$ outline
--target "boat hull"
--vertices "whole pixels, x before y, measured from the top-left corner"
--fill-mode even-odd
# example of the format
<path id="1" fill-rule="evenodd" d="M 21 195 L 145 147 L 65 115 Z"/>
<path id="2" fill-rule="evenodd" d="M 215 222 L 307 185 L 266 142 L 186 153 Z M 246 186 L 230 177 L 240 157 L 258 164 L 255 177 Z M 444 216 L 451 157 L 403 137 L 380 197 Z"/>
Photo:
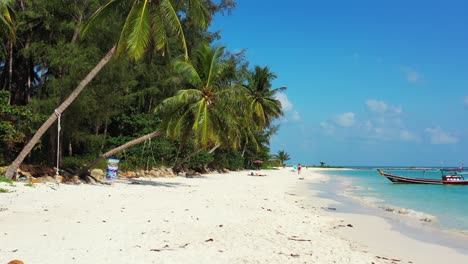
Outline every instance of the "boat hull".
<path id="1" fill-rule="evenodd" d="M 384 172 L 379 169 L 378 168 L 379 173 L 383 176 L 390 180 L 391 182 L 399 184 L 428 184 L 449 185 L 468 185 L 468 180 L 442 180 L 430 179 L 418 178 L 414 178 L 399 176 Z"/>

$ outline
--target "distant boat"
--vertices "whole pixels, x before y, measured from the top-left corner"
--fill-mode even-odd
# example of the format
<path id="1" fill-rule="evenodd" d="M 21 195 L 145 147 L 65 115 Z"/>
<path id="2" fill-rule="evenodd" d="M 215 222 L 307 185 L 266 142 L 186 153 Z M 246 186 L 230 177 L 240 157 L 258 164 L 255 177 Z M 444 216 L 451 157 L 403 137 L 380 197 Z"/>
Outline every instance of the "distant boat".
<path id="1" fill-rule="evenodd" d="M 388 179 L 392 182 L 395 183 L 418 184 L 428 184 L 451 185 L 468 185 L 468 180 L 465 180 L 461 174 L 465 174 L 466 170 L 458 168 L 454 168 L 452 169 L 440 169 L 441 175 L 441 179 L 437 179 L 417 178 L 394 175 L 391 173 L 385 173 L 380 169 L 376 169 L 380 174 Z"/>

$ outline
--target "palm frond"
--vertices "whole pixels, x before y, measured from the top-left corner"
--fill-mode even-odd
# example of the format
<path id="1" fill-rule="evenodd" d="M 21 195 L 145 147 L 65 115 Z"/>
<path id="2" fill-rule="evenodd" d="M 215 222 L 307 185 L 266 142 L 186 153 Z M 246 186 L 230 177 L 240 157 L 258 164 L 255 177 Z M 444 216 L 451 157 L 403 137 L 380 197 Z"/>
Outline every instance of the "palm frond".
<path id="1" fill-rule="evenodd" d="M 200 86 L 203 82 L 197 71 L 192 64 L 186 61 L 180 60 L 176 60 L 174 63 L 174 68 L 177 73 L 182 76 L 182 78 L 192 85 L 195 86 Z"/>
<path id="2" fill-rule="evenodd" d="M 6 32 L 11 41 L 16 39 L 16 35 L 14 23 L 14 18 L 15 14 L 13 8 L 12 10 L 11 6 L 14 2 L 11 0 L 2 0 L 0 3 L 0 21 L 6 28 Z"/>
<path id="3" fill-rule="evenodd" d="M 213 79 L 215 79 L 217 67 L 216 64 L 219 59 L 224 53 L 224 47 L 217 47 L 212 55 L 209 72 L 207 80 L 206 85 L 207 86 L 209 87 L 213 81 Z"/>
<path id="4" fill-rule="evenodd" d="M 162 10 L 161 14 L 163 15 L 163 21 L 165 21 L 165 25 L 172 31 L 174 32 L 180 37 L 184 51 L 185 55 L 185 59 L 188 60 L 189 58 L 187 45 L 185 37 L 180 20 L 173 6 L 169 0 L 159 0 L 161 1 L 160 6 Z"/>
<path id="5" fill-rule="evenodd" d="M 137 12 L 130 12 L 136 16 L 129 16 L 131 24 L 130 31 L 128 37 L 127 43 L 129 54 L 132 58 L 137 59 L 141 58 L 145 51 L 150 41 L 151 37 L 151 23 L 150 19 L 148 1 L 150 0 L 146 0 L 141 3 L 131 8 L 135 8 Z"/>
<path id="6" fill-rule="evenodd" d="M 208 25 L 207 23 L 209 15 L 209 11 L 207 10 L 206 5 L 203 4 L 203 1 L 197 0 L 190 0 L 192 1 L 188 1 L 189 8 L 190 15 L 196 23 L 197 25 L 203 29 L 206 29 Z"/>
<path id="7" fill-rule="evenodd" d="M 86 36 L 89 30 L 95 26 L 96 24 L 101 23 L 104 18 L 109 15 L 109 14 L 115 7 L 117 5 L 126 0 L 110 0 L 108 3 L 102 6 L 96 10 L 90 18 L 84 25 L 84 26 L 81 31 L 81 36 Z"/>
<path id="8" fill-rule="evenodd" d="M 168 42 L 168 38 L 167 34 L 162 17 L 161 9 L 159 8 L 155 8 L 153 14 L 153 20 L 154 26 L 153 24 L 155 34 L 154 35 L 154 41 L 158 50 L 162 50 L 166 47 Z"/>

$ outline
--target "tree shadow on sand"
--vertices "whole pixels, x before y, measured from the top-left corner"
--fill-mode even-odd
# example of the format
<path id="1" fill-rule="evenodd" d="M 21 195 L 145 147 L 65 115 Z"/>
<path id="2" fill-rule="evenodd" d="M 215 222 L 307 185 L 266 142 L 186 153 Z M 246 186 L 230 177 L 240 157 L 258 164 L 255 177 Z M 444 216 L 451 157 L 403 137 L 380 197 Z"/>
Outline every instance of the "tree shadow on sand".
<path id="1" fill-rule="evenodd" d="M 192 185 L 184 183 L 174 182 L 165 182 L 154 180 L 144 179 L 140 179 L 132 178 L 134 179 L 129 179 L 122 183 L 125 183 L 133 185 L 141 185 L 150 186 L 165 187 L 169 187 L 173 188 L 176 187 L 191 187 Z M 203 178 L 201 179 L 207 178 L 204 176 L 192 176 L 186 178 Z"/>

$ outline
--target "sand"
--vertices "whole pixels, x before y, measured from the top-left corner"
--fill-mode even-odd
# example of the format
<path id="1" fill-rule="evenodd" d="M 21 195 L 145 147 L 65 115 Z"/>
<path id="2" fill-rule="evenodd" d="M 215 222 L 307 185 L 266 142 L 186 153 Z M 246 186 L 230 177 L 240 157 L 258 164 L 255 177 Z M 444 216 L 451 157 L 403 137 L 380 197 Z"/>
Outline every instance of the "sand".
<path id="1" fill-rule="evenodd" d="M 194 178 L 177 177 L 169 178 L 122 180 L 113 181 L 111 185 L 72 185 L 36 184 L 33 188 L 17 182 L 15 188 L 0 182 L 0 188 L 10 189 L 10 193 L 0 193 L 0 264 L 19 258 L 27 264 L 40 263 L 442 263 L 423 256 L 443 254 L 454 263 L 468 263 L 468 257 L 447 247 L 413 240 L 396 231 L 382 219 L 361 215 L 359 219 L 349 214 L 340 214 L 326 209 L 331 201 L 312 196 L 312 192 L 305 189 L 308 184 L 325 180 L 325 176 L 312 169 L 303 169 L 303 181 L 288 168 L 276 170 L 260 171 L 268 176 L 248 176 L 250 171 L 231 172 L 227 174 L 209 174 Z M 390 244 L 393 249 L 382 246 L 365 244 L 376 242 L 365 238 L 368 232 L 378 233 L 383 241 Z M 415 254 L 400 249 L 402 243 L 409 243 L 415 250 Z"/>

